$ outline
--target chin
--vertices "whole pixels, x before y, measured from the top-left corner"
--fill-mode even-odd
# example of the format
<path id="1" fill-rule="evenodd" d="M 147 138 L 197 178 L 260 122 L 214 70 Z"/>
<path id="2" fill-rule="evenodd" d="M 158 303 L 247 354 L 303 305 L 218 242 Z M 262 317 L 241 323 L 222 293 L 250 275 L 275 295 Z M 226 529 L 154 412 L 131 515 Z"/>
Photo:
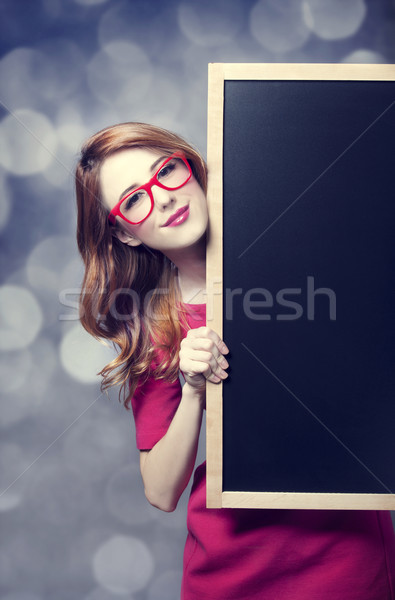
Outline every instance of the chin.
<path id="1" fill-rule="evenodd" d="M 188 240 L 183 246 L 183 248 L 187 248 L 204 241 L 205 240 L 207 231 L 206 229 L 198 231 L 195 235 L 188 236 Z"/>

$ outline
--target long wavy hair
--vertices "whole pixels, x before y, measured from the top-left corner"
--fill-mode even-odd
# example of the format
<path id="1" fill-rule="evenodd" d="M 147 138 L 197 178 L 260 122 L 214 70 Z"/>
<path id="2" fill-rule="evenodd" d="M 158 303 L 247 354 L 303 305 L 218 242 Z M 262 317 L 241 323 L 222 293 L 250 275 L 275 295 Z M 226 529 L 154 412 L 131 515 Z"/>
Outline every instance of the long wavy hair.
<path id="1" fill-rule="evenodd" d="M 150 374 L 174 382 L 178 376 L 178 355 L 182 332 L 182 327 L 186 325 L 180 291 L 177 284 L 176 269 L 169 259 L 160 252 L 141 245 L 133 247 L 123 243 L 114 235 L 114 226 L 109 223 L 108 210 L 102 201 L 99 179 L 101 166 L 107 157 L 124 149 L 137 148 L 160 150 L 163 155 L 170 155 L 177 151 L 182 152 L 188 161 L 195 177 L 206 194 L 207 188 L 207 167 L 201 155 L 181 137 L 164 129 L 146 123 L 123 123 L 103 129 L 87 140 L 82 149 L 81 156 L 76 168 L 77 228 L 77 244 L 85 266 L 80 299 L 80 319 L 83 326 L 95 338 L 113 343 L 118 351 L 118 356 L 101 370 L 102 381 L 101 388 L 105 390 L 114 385 L 120 385 L 119 400 L 123 399 L 125 408 L 129 409 L 130 400 L 139 382 L 144 381 Z"/>

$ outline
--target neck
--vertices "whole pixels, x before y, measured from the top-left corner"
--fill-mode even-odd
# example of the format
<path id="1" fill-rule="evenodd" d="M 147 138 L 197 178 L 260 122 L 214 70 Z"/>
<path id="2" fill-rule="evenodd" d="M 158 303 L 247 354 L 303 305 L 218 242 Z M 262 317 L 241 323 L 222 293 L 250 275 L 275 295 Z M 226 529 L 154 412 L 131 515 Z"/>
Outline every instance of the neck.
<path id="1" fill-rule="evenodd" d="M 177 268 L 178 272 L 178 281 L 183 301 L 187 303 L 204 303 L 206 283 L 206 238 L 204 235 L 200 240 L 190 247 L 174 252 L 165 253 Z"/>

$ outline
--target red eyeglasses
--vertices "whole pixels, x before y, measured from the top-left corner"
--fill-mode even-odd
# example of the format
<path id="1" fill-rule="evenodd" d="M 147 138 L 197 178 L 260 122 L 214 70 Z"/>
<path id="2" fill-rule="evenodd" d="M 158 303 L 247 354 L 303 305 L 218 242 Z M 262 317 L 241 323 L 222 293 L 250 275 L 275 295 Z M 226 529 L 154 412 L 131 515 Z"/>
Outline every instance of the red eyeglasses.
<path id="1" fill-rule="evenodd" d="M 134 225 L 142 223 L 152 212 L 154 205 L 154 200 L 151 188 L 155 185 L 167 190 L 175 190 L 180 188 L 188 182 L 192 175 L 191 167 L 186 159 L 179 153 L 174 153 L 163 162 L 149 182 L 133 190 L 123 197 L 111 211 L 108 217 L 112 224 L 116 224 L 116 216 L 120 217 L 127 222 Z"/>

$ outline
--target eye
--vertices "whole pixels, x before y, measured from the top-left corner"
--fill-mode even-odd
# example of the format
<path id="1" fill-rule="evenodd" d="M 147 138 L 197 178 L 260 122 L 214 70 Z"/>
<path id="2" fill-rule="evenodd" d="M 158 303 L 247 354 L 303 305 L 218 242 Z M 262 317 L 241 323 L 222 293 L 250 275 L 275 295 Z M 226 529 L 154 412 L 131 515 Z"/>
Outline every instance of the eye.
<path id="1" fill-rule="evenodd" d="M 122 205 L 123 210 L 127 211 L 129 210 L 137 203 L 142 199 L 145 194 L 146 193 L 142 190 L 131 194 L 130 196 L 126 198 Z"/>
<path id="2" fill-rule="evenodd" d="M 176 161 L 168 161 L 160 170 L 157 176 L 158 179 L 160 180 L 168 178 L 171 174 L 173 174 L 176 168 Z"/>

